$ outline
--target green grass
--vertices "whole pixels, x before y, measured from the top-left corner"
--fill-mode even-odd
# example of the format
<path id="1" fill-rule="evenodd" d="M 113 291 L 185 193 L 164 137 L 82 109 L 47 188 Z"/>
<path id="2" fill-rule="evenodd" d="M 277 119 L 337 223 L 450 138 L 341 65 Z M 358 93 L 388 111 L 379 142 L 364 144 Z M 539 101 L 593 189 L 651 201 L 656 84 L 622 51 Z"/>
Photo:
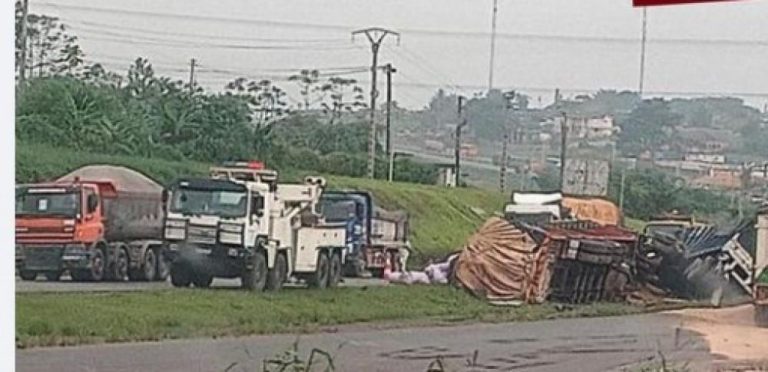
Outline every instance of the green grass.
<path id="1" fill-rule="evenodd" d="M 387 322 L 390 326 L 491 321 L 525 321 L 566 317 L 615 315 L 641 312 L 642 308 L 619 304 L 599 304 L 562 308 L 551 304 L 515 307 L 495 307 L 473 297 L 461 290 L 443 286 L 391 286 L 366 288 L 341 288 L 330 290 L 289 289 L 277 294 L 256 294 L 235 290 L 169 290 L 136 293 L 16 294 L 16 334 L 18 347 L 69 345 L 89 343 L 141 341 L 198 337 L 238 336 L 259 334 L 312 332 L 336 325 L 365 322 Z"/>
<path id="2" fill-rule="evenodd" d="M 416 252 L 414 259 L 421 262 L 426 257 L 440 256 L 460 248 L 472 232 L 493 213 L 502 209 L 506 198 L 500 193 L 490 192 L 472 188 L 457 189 L 434 186 L 403 183 L 389 183 L 385 181 L 333 176 L 328 176 L 329 188 L 346 188 L 367 190 L 373 192 L 376 202 L 386 209 L 404 209 L 410 213 L 411 240 Z M 81 166 L 96 163 L 122 165 L 142 172 L 165 185 L 180 176 L 205 176 L 210 164 L 187 161 L 172 161 L 135 157 L 83 153 L 46 146 L 17 143 L 16 152 L 16 181 L 21 183 L 53 179 Z M 281 170 L 280 177 L 286 181 L 298 181 L 302 176 L 313 173 L 307 171 Z"/>

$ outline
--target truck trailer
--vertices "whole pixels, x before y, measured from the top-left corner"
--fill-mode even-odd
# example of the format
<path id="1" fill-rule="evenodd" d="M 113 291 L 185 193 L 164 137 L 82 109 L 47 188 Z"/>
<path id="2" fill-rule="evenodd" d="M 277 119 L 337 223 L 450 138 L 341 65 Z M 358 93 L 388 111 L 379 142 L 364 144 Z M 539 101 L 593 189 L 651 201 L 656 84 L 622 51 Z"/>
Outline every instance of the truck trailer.
<path id="1" fill-rule="evenodd" d="M 126 280 L 165 280 L 168 275 L 168 266 L 162 258 L 162 229 L 163 223 L 162 186 L 149 178 L 131 169 L 108 165 L 90 165 L 78 169 L 52 182 L 21 185 L 16 186 L 16 265 L 21 280 L 33 280 L 40 274 L 53 281 L 59 280 L 66 270 L 75 281 Z"/>
<path id="2" fill-rule="evenodd" d="M 209 178 L 182 178 L 173 183 L 166 192 L 167 210 L 164 232 L 166 251 L 171 264 L 171 281 L 175 287 L 209 287 L 215 277 L 240 278 L 243 288 L 254 291 L 278 290 L 290 279 L 302 280 L 313 287 L 322 288 L 335 286 L 341 281 L 341 272 L 345 259 L 346 227 L 342 224 L 328 222 L 319 210 L 318 203 L 326 185 L 323 178 L 308 176 L 303 184 L 283 184 L 277 182 L 277 172 L 265 168 L 261 162 L 233 162 L 212 168 Z"/>

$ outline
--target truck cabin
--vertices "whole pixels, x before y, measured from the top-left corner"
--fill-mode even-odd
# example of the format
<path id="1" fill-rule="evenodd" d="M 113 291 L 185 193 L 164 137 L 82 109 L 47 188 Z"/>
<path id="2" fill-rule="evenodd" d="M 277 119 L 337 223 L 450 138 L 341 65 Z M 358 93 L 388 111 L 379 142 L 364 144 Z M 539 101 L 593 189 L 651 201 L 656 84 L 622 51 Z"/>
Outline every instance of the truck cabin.
<path id="1" fill-rule="evenodd" d="M 214 216 L 229 219 L 236 219 L 251 216 L 261 217 L 264 213 L 264 196 L 256 191 L 251 191 L 243 184 L 223 179 L 190 178 L 177 180 L 167 189 L 164 197 L 168 214 L 179 214 L 183 216 Z M 247 202 L 250 198 L 251 203 Z"/>
<path id="2" fill-rule="evenodd" d="M 672 214 L 662 215 L 651 219 L 646 225 L 643 231 L 645 236 L 656 233 L 660 233 L 672 236 L 675 236 L 685 229 L 700 224 L 692 217 L 694 216 L 681 215 L 674 213 Z"/>
<path id="3" fill-rule="evenodd" d="M 47 218 L 85 220 L 91 219 L 99 211 L 101 206 L 100 197 L 107 198 L 114 197 L 116 193 L 115 186 L 110 182 L 89 181 L 85 182 L 77 181 L 73 183 L 60 183 L 25 185 L 17 185 L 15 194 L 16 200 L 15 210 L 17 218 Z"/>
<path id="4" fill-rule="evenodd" d="M 370 244 L 370 236 L 366 233 L 371 230 L 371 223 L 372 199 L 369 193 L 353 191 L 348 192 L 342 191 L 325 191 L 321 197 L 319 204 L 319 213 L 324 216 L 326 222 L 331 223 L 348 223 L 352 220 L 354 224 L 359 224 L 362 231 L 355 235 L 366 234 L 365 238 Z"/>

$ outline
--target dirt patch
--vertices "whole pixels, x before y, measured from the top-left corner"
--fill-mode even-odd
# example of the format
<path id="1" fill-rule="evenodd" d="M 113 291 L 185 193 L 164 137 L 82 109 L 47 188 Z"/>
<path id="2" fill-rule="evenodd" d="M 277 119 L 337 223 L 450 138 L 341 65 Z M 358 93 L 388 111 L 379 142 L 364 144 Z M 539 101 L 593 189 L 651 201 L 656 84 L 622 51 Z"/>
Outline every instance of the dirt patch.
<path id="1" fill-rule="evenodd" d="M 753 305 L 742 305 L 735 307 L 716 309 L 688 309 L 673 311 L 669 313 L 680 315 L 681 328 L 688 329 L 700 333 L 707 341 L 713 354 L 720 355 L 733 361 L 753 361 L 762 365 L 768 360 L 768 328 L 758 328 L 754 323 Z"/>

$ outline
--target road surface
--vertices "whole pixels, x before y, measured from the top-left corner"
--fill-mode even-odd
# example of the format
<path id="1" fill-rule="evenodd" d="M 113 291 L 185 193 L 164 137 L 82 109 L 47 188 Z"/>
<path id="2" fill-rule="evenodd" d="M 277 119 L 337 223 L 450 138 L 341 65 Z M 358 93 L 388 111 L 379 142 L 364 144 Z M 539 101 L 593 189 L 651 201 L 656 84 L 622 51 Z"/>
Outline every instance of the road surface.
<path id="1" fill-rule="evenodd" d="M 663 355 L 668 363 L 689 362 L 694 371 L 707 370 L 721 357 L 712 355 L 705 337 L 691 330 L 679 328 L 684 317 L 679 314 L 648 314 L 636 316 L 583 319 L 568 319 L 523 323 L 464 325 L 460 326 L 378 330 L 365 326 L 351 326 L 324 333 L 300 336 L 300 354 L 304 357 L 312 347 L 331 352 L 338 371 L 427 371 L 427 366 L 440 356 L 447 370 L 500 371 L 620 371 Z M 26 372 L 139 371 L 226 371 L 261 371 L 262 361 L 290 349 L 297 336 L 290 335 L 235 338 L 180 340 L 155 343 L 121 344 L 60 348 L 43 348 L 17 351 L 16 360 L 17 371 Z M 467 360 L 473 360 L 473 368 L 466 367 Z"/>
<path id="2" fill-rule="evenodd" d="M 59 282 L 50 282 L 39 278 L 35 281 L 23 281 L 19 278 L 16 279 L 16 293 L 42 292 L 113 292 L 136 291 L 146 291 L 161 290 L 173 288 L 169 281 L 163 282 L 96 282 L 92 283 L 84 282 L 74 282 L 70 281 L 67 275 Z M 377 279 L 344 278 L 344 282 L 340 286 L 357 287 L 365 286 L 386 285 L 385 281 Z M 231 279 L 215 278 L 212 287 L 217 288 L 240 288 L 240 283 L 239 279 Z"/>

